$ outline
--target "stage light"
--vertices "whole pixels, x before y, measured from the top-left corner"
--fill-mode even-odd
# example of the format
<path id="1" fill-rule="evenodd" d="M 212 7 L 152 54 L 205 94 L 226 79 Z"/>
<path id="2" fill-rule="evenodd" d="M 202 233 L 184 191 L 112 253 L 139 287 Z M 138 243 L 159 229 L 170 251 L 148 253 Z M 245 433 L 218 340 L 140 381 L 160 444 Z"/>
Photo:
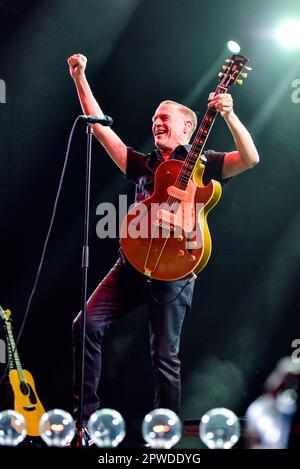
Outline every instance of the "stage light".
<path id="1" fill-rule="evenodd" d="M 279 41 L 284 48 L 291 49 L 295 49 L 300 47 L 300 21 L 296 20 L 289 20 L 282 24 L 278 29 L 277 33 L 277 37 Z"/>
<path id="2" fill-rule="evenodd" d="M 237 42 L 230 40 L 229 42 L 228 40 L 227 46 L 229 50 L 233 53 L 239 53 L 241 49 L 239 44 Z"/>
<path id="3" fill-rule="evenodd" d="M 204 414 L 200 422 L 199 435 L 203 443 L 211 449 L 230 449 L 236 444 L 240 436 L 240 426 L 238 418 L 231 410 L 224 408 L 216 408 L 210 410 Z"/>
<path id="4" fill-rule="evenodd" d="M 180 440 L 182 432 L 182 424 L 176 413 L 171 410 L 160 408 L 161 409 L 156 409 L 147 414 L 144 419 L 142 425 L 142 434 L 145 441 L 149 444 L 151 448 L 157 448 L 170 449 Z"/>
<path id="5" fill-rule="evenodd" d="M 59 409 L 53 409 L 43 414 L 40 420 L 39 425 L 39 430 L 41 438 L 43 439 L 48 446 L 64 447 L 70 443 L 74 437 L 75 434 L 73 417 L 67 412 L 63 410 Z"/>
<path id="6" fill-rule="evenodd" d="M 0 412 L 0 445 L 9 446 L 16 446 L 22 442 L 25 438 L 27 434 L 26 425 L 25 419 L 23 415 L 13 410 L 7 410 Z"/>
<path id="7" fill-rule="evenodd" d="M 93 413 L 89 419 L 88 424 L 88 430 L 90 434 L 92 441 L 99 447 L 115 447 L 119 445 L 124 438 L 126 433 L 125 423 L 123 418 L 121 414 L 115 410 L 111 409 L 102 409 Z"/>
<path id="8" fill-rule="evenodd" d="M 252 449 L 283 449 L 288 448 L 291 431 L 293 424 L 294 417 L 297 412 L 298 389 L 300 376 L 300 364 L 294 362 L 292 358 L 288 356 L 281 359 L 277 364 L 274 370 L 267 379 L 265 383 L 266 393 L 251 403 L 246 412 L 247 446 Z"/>
<path id="9" fill-rule="evenodd" d="M 282 449 L 287 448 L 292 419 L 296 409 L 297 393 L 293 390 L 286 390 L 275 398 L 270 394 L 265 394 L 252 403 L 247 410 L 246 416 L 247 426 L 247 440 L 248 446 L 252 449 Z"/>

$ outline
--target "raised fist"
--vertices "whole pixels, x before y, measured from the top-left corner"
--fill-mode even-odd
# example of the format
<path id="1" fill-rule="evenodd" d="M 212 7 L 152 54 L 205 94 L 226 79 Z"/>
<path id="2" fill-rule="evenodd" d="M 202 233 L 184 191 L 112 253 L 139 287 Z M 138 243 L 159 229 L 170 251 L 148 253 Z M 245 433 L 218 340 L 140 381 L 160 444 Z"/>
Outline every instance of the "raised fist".
<path id="1" fill-rule="evenodd" d="M 69 67 L 70 74 L 73 78 L 77 78 L 84 75 L 87 62 L 87 58 L 83 55 L 79 53 L 75 54 L 74 54 L 67 59 L 67 60 Z"/>

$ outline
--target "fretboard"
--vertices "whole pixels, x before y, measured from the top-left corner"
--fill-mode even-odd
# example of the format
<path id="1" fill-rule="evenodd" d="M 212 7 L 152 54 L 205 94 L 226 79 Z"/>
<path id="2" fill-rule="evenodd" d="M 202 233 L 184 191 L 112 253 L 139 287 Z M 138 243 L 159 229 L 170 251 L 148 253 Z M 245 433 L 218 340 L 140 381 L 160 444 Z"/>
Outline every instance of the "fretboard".
<path id="1" fill-rule="evenodd" d="M 209 134 L 215 121 L 217 115 L 217 111 L 212 108 L 208 108 L 205 114 L 200 126 L 194 139 L 191 147 L 186 158 L 183 166 L 179 174 L 175 185 L 181 189 L 185 190 L 191 178 L 197 162 L 199 158 L 202 153 Z M 218 94 L 224 93 L 228 90 L 220 86 L 215 90 L 215 95 Z"/>
<path id="2" fill-rule="evenodd" d="M 20 382 L 25 382 L 25 381 L 22 368 L 19 357 L 16 347 L 12 331 L 10 322 L 7 321 L 6 324 L 7 339 L 8 347 L 8 352 L 10 360 L 9 362 L 10 364 L 9 368 L 12 369 L 14 368 L 13 364 L 15 364 Z M 12 355 L 13 353 L 13 357 L 12 359 Z"/>

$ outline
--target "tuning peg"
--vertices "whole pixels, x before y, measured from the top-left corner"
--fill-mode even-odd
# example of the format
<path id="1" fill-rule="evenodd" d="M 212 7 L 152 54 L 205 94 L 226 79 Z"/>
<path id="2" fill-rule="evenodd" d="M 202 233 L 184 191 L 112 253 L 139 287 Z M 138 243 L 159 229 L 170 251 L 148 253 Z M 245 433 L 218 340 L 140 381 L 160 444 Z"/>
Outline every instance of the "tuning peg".
<path id="1" fill-rule="evenodd" d="M 220 72 L 218 73 L 218 77 L 222 78 L 224 75 L 224 73 Z"/>
<path id="2" fill-rule="evenodd" d="M 222 66 L 224 67 L 222 67 L 224 71 L 229 69 L 229 67 L 224 65 Z"/>
<path id="3" fill-rule="evenodd" d="M 241 76 L 244 78 L 246 78 L 248 75 L 248 73 L 242 72 L 238 75 Z"/>
<path id="4" fill-rule="evenodd" d="M 245 66 L 244 68 L 249 71 L 253 70 L 252 69 L 251 67 Z"/>
<path id="5" fill-rule="evenodd" d="M 225 62 L 228 63 L 233 63 L 233 60 L 229 59 L 226 59 Z"/>
<path id="6" fill-rule="evenodd" d="M 237 79 L 235 82 L 236 84 L 241 85 L 243 84 L 243 80 L 241 79 Z"/>

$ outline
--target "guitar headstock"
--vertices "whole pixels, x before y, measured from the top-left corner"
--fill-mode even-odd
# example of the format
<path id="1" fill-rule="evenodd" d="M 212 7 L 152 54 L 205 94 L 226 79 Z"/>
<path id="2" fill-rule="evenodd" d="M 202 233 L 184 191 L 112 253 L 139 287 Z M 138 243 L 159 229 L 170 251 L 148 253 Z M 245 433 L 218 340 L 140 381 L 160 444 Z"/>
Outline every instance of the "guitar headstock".
<path id="1" fill-rule="evenodd" d="M 219 73 L 220 82 L 219 86 L 224 87 L 222 88 L 228 89 L 232 85 L 236 83 L 241 85 L 244 81 L 239 77 L 247 78 L 247 72 L 243 72 L 244 69 L 249 70 L 252 68 L 245 66 L 249 59 L 242 55 L 233 54 L 230 59 L 226 59 L 226 65 L 223 65 L 223 70 L 225 71 Z"/>
<path id="2" fill-rule="evenodd" d="M 4 321 L 8 321 L 10 320 L 11 312 L 9 309 L 5 310 L 0 306 L 0 318 Z"/>

